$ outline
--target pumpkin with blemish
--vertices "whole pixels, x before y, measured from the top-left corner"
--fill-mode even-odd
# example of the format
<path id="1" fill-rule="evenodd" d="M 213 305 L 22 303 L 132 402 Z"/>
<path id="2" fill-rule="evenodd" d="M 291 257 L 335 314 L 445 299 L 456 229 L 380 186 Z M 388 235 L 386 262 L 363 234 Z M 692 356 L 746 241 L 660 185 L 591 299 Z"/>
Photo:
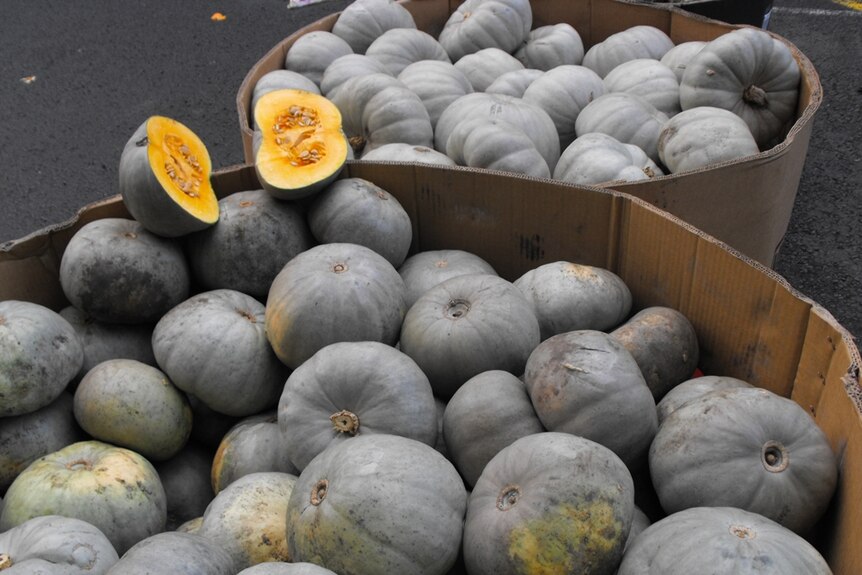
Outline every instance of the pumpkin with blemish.
<path id="1" fill-rule="evenodd" d="M 254 119 L 257 127 L 255 131 L 254 165 L 261 186 L 277 198 L 288 200 L 312 195 L 333 181 L 341 171 L 348 156 L 348 143 L 342 130 L 341 114 L 336 106 L 323 96 L 295 89 L 285 89 L 268 92 L 259 99 L 253 111 Z"/>
<path id="2" fill-rule="evenodd" d="M 77 518 L 93 524 L 107 536 L 120 556 L 137 542 L 164 530 L 166 523 L 166 496 L 158 474 L 150 462 L 134 451 L 97 441 L 82 441 L 70 445 L 36 460 L 20 473 L 6 493 L 0 521 L 0 531 L 5 531 L 35 517 L 46 515 L 60 515 Z"/>
<path id="3" fill-rule="evenodd" d="M 161 236 L 176 237 L 208 227 L 218 220 L 218 201 L 210 181 L 212 166 L 206 146 L 194 132 L 176 120 L 161 116 L 151 116 L 135 131 L 123 149 L 119 165 L 119 191 L 130 214 L 148 230 Z"/>
<path id="4" fill-rule="evenodd" d="M 472 575 L 511 575 L 531 573 L 588 573 L 598 575 L 611 575 L 619 563 L 632 522 L 634 510 L 634 490 L 632 477 L 623 462 L 610 450 L 592 441 L 566 433 L 543 432 L 526 436 L 505 447 L 491 459 L 482 472 L 469 498 L 464 529 L 463 551 L 467 571 Z"/>

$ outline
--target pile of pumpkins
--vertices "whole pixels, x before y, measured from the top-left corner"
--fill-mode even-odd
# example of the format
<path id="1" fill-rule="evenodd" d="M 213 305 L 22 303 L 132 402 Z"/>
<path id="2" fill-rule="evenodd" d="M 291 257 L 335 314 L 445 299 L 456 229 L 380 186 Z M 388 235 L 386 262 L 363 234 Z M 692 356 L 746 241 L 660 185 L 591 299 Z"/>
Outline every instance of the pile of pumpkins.
<path id="1" fill-rule="evenodd" d="M 216 199 L 207 148 L 191 130 L 171 118 L 151 117 L 131 136 L 120 158 L 120 192 L 132 218 L 102 218 L 81 226 L 64 249 L 58 278 L 70 305 L 58 312 L 26 301 L 0 301 L 0 568 L 15 573 L 121 574 L 168 573 L 233 575 L 419 573 L 581 573 L 600 574 L 693 573 L 708 563 L 715 573 L 831 573 L 826 561 L 807 540 L 831 502 L 837 483 L 838 463 L 823 432 L 799 404 L 736 378 L 698 372 L 698 334 L 683 313 L 663 306 L 633 310 L 631 290 L 610 270 L 567 261 L 545 263 L 509 281 L 478 255 L 456 249 L 417 251 L 410 218 L 396 197 L 372 182 L 338 174 L 360 135 L 378 151 L 386 148 L 368 128 L 401 106 L 395 96 L 405 88 L 373 84 L 384 75 L 347 79 L 331 100 L 300 88 L 276 89 L 261 96 L 254 112 L 259 130 L 257 171 L 262 186 Z M 467 1 L 439 40 L 447 55 L 456 54 L 471 37 L 507 37 L 530 26 L 521 2 Z M 387 18 L 402 7 L 392 2 L 358 0 L 335 23 L 355 55 L 375 45 L 349 25 L 354 18 Z M 511 16 L 507 34 L 457 33 L 469 20 L 487 22 L 484 12 Z M 488 140 L 511 123 L 493 118 L 484 122 L 454 121 L 452 135 L 470 141 L 465 124 Z M 390 105 L 340 109 L 338 94 L 369 102 L 381 93 Z M 350 117 L 362 118 L 362 133 L 346 130 Z"/>
<path id="2" fill-rule="evenodd" d="M 338 158 L 344 152 L 369 161 L 419 161 L 522 173 L 584 185 L 637 180 L 700 169 L 759 153 L 780 142 L 795 119 L 799 97 L 800 68 L 787 44 L 762 30 L 745 26 L 708 41 L 688 41 L 677 45 L 660 29 L 646 25 L 632 26 L 586 49 L 577 30 L 567 22 L 534 27 L 529 0 L 470 0 L 459 5 L 436 37 L 418 28 L 407 8 L 391 0 L 358 0 L 344 9 L 330 31 L 318 30 L 301 35 L 288 47 L 283 68 L 266 73 L 254 85 L 251 103 L 256 158 L 268 164 L 271 150 L 279 147 L 267 93 L 289 88 L 324 96 L 339 110 L 351 149 L 345 150 L 336 133 L 324 140 Z M 320 164 L 321 172 L 332 168 L 332 162 Z"/>

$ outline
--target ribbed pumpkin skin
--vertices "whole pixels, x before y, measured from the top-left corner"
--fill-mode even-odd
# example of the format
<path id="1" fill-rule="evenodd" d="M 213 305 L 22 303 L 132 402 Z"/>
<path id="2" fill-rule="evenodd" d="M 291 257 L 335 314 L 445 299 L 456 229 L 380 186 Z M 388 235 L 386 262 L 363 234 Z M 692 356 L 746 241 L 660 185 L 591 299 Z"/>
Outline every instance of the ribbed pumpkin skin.
<path id="1" fill-rule="evenodd" d="M 661 30 L 655 27 L 646 25 L 636 25 L 611 35 L 603 41 L 592 46 L 585 54 L 582 63 L 595 71 L 603 78 L 614 68 L 624 62 L 638 58 L 646 58 L 659 59 L 674 46 L 673 41 Z"/>
<path id="2" fill-rule="evenodd" d="M 217 494 L 205 511 L 199 534 L 215 543 L 231 556 L 237 569 L 245 568 L 258 563 L 273 561 L 290 561 L 293 555 L 287 550 L 285 517 L 286 509 L 297 479 L 294 475 L 277 472 L 256 472 L 241 477 Z"/>
<path id="3" fill-rule="evenodd" d="M 304 469 L 314 457 L 326 448 L 356 436 L 384 433 L 408 437 L 431 446 L 435 445 L 437 438 L 437 421 L 435 401 L 428 378 L 409 356 L 390 346 L 379 342 L 337 342 L 324 347 L 296 369 L 287 380 L 279 403 L 278 418 L 284 449 L 291 461 L 300 469 Z"/>
<path id="4" fill-rule="evenodd" d="M 94 367 L 82 380 L 75 392 L 74 401 L 75 418 L 84 430 L 95 439 L 131 449 L 152 460 L 163 461 L 176 455 L 185 445 L 190 435 L 192 426 L 192 412 L 186 396 L 175 386 L 161 370 L 134 360 L 117 359 L 106 361 Z"/>
<path id="5" fill-rule="evenodd" d="M 245 293 L 261 301 L 265 299 L 272 281 L 285 264 L 297 254 L 316 244 L 306 221 L 304 209 L 296 202 L 277 199 L 263 189 L 244 191 L 232 194 L 220 200 L 220 219 L 214 226 L 189 236 L 186 244 L 193 276 L 203 290 L 230 289 Z"/>
<path id="6" fill-rule="evenodd" d="M 426 60 L 410 64 L 399 73 L 398 80 L 419 96 L 427 110 L 434 128 L 440 116 L 449 104 L 462 96 L 473 92 L 473 87 L 470 81 L 464 73 L 448 61 Z"/>
<path id="7" fill-rule="evenodd" d="M 397 77 L 404 69 L 413 63 L 421 61 L 435 61 L 450 62 L 447 53 L 435 38 L 426 32 L 413 28 L 397 28 L 388 30 L 376 38 L 368 48 L 365 55 L 383 63 L 388 73 Z"/>
<path id="8" fill-rule="evenodd" d="M 668 516 L 645 529 L 625 553 L 617 575 L 687 575 L 693 573 L 702 573 L 705 566 L 709 566 L 709 572 L 718 575 L 831 575 L 832 571 L 818 551 L 807 541 L 793 532 L 762 516 L 739 509 L 728 507 L 702 507 L 683 510 Z"/>
<path id="9" fill-rule="evenodd" d="M 441 282 L 452 277 L 474 273 L 497 275 L 492 266 L 478 255 L 463 250 L 451 249 L 429 250 L 417 253 L 407 258 L 398 270 L 404 281 L 407 295 L 406 299 L 408 308 L 426 291 Z"/>
<path id="10" fill-rule="evenodd" d="M 678 82 L 681 81 L 683 75 L 688 64 L 691 60 L 707 43 L 706 41 L 688 41 L 676 45 L 667 52 L 661 57 L 660 62 L 666 65 L 673 71 L 677 78 Z"/>
<path id="11" fill-rule="evenodd" d="M 544 74 L 544 71 L 530 68 L 524 68 L 524 69 L 508 72 L 496 78 L 493 83 L 486 88 L 485 92 L 492 94 L 500 94 L 517 98 L 522 98 L 527 88 L 537 79 Z"/>
<path id="12" fill-rule="evenodd" d="M 728 376 L 701 376 L 681 382 L 665 394 L 657 404 L 659 425 L 674 411 L 686 403 L 710 392 L 739 387 L 751 387 L 751 384 L 742 380 Z"/>
<path id="13" fill-rule="evenodd" d="M 632 144 L 639 147 L 655 162 L 660 162 L 658 150 L 659 135 L 663 126 L 668 120 L 668 116 L 639 96 L 625 92 L 609 92 L 595 99 L 582 109 L 575 122 L 575 131 L 578 136 L 592 132 L 599 132 L 607 134 L 624 143 Z"/>
<path id="14" fill-rule="evenodd" d="M 394 0 L 357 0 L 342 11 L 333 26 L 332 32 L 346 41 L 356 54 L 364 54 L 373 41 L 388 30 L 395 28 L 417 28 L 412 16 L 409 11 Z"/>
<path id="15" fill-rule="evenodd" d="M 525 174 L 535 177 L 550 178 L 550 169 L 531 139 L 516 126 L 505 121 L 480 117 L 459 124 L 451 133 L 448 139 L 446 152 L 457 164 L 470 167 Z"/>
<path id="16" fill-rule="evenodd" d="M 580 65 L 585 53 L 582 40 L 576 29 L 568 23 L 559 23 L 541 26 L 531 30 L 525 43 L 514 54 L 526 67 L 546 71 L 562 65 Z"/>
<path id="17" fill-rule="evenodd" d="M 334 572 L 312 563 L 301 562 L 289 563 L 280 563 L 265 563 L 256 565 L 240 571 L 237 575 L 336 575 Z"/>
<path id="18" fill-rule="evenodd" d="M 0 302 L 0 396 L 3 400 L 0 404 L 0 418 L 30 413 L 50 404 L 60 395 L 82 366 L 84 357 L 81 343 L 72 326 L 57 313 L 46 307 L 30 302 L 8 300 Z"/>
<path id="19" fill-rule="evenodd" d="M 248 417 L 235 424 L 225 435 L 221 441 L 211 463 L 210 477 L 212 488 L 216 494 L 223 490 L 228 485 L 243 476 L 255 472 L 272 471 L 298 475 L 299 471 L 289 458 L 284 449 L 276 410 Z"/>
<path id="20" fill-rule="evenodd" d="M 319 87 L 325 70 L 332 62 L 339 57 L 353 53 L 351 46 L 344 40 L 331 32 L 322 30 L 315 30 L 302 35 L 291 46 L 288 50 L 285 57 L 285 70 L 293 71 L 303 75 Z"/>
<path id="21" fill-rule="evenodd" d="M 451 278 L 426 291 L 413 305 L 404 318 L 400 342 L 401 350 L 412 358 L 428 376 L 435 394 L 445 399 L 451 397 L 464 382 L 483 371 L 498 369 L 520 374 L 528 357 L 539 341 L 539 324 L 531 305 L 517 288 L 506 280 L 495 275 L 481 274 L 468 274 Z"/>
<path id="22" fill-rule="evenodd" d="M 640 58 L 622 63 L 609 72 L 603 79 L 607 92 L 629 92 L 642 97 L 670 118 L 681 111 L 679 99 L 679 82 L 676 76 L 670 68 L 658 60 L 650 58 Z"/>
<path id="23" fill-rule="evenodd" d="M 172 239 L 160 237 L 146 230 L 136 221 L 117 218 L 106 218 L 87 223 L 71 238 L 62 256 L 59 275 L 61 286 L 70 303 L 97 320 L 109 323 L 154 323 L 167 311 L 188 297 L 190 286 L 190 274 L 187 262 L 179 244 Z"/>
<path id="24" fill-rule="evenodd" d="M 334 100 L 334 95 L 344 82 L 354 77 L 380 73 L 386 75 L 390 74 L 383 63 L 378 60 L 362 54 L 347 54 L 332 61 L 324 72 L 320 85 L 320 92 L 330 100 Z"/>
<path id="25" fill-rule="evenodd" d="M 742 387 L 709 393 L 685 404 L 665 418 L 650 448 L 649 457 L 650 476 L 663 509 L 668 513 L 701 506 L 733 506 L 761 514 L 800 534 L 807 533 L 826 510 L 837 484 L 837 461 L 827 438 L 809 414 L 795 402 L 763 389 Z"/>
<path id="26" fill-rule="evenodd" d="M 96 441 L 85 441 L 76 443 L 36 460 L 15 479 L 6 494 L 0 519 L 0 531 L 7 530 L 32 518 L 43 515 L 61 515 L 78 518 L 93 524 L 106 535 L 120 555 L 140 540 L 164 530 L 166 522 L 166 497 L 157 472 L 147 460 L 135 452 Z"/>
<path id="27" fill-rule="evenodd" d="M 118 560 L 117 552 L 104 534 L 95 526 L 83 520 L 55 515 L 48 515 L 33 518 L 0 534 L 0 570 L 10 575 L 104 575 Z"/>
<path id="28" fill-rule="evenodd" d="M 553 175 L 555 179 L 582 185 L 594 185 L 617 181 L 642 181 L 657 176 L 664 175 L 662 169 L 639 148 L 632 144 L 626 144 L 607 134 L 595 132 L 580 135 L 564 149 Z"/>
<path id="29" fill-rule="evenodd" d="M 169 573 L 173 575 L 233 575 L 238 570 L 228 553 L 217 544 L 197 534 L 178 532 L 162 532 L 154 535 L 140 542 L 131 549 L 108 571 L 108 575 L 150 575 L 156 573 Z"/>
<path id="30" fill-rule="evenodd" d="M 483 92 L 500 76 L 506 73 L 523 69 L 524 65 L 508 52 L 493 47 L 480 50 L 474 53 L 465 55 L 454 63 L 455 68 L 462 72 L 468 79 L 474 92 Z"/>
<path id="31" fill-rule="evenodd" d="M 497 48 L 511 54 L 527 39 L 532 26 L 533 16 L 529 0 L 467 0 L 452 12 L 438 38 L 454 63 L 464 56 L 486 48 Z"/>
<path id="32" fill-rule="evenodd" d="M 523 382 L 510 373 L 498 370 L 491 370 L 479 374 L 466 381 L 451 398 L 446 406 L 443 417 L 443 430 L 445 441 L 450 457 L 469 486 L 475 485 L 485 466 L 499 451 L 519 438 L 545 431 L 533 408 Z"/>
<path id="33" fill-rule="evenodd" d="M 404 297 L 404 283 L 399 274 L 385 258 L 366 247 L 347 243 L 335 243 L 316 246 L 298 255 L 289 262 L 274 280 L 267 299 L 265 318 L 267 336 L 273 349 L 282 362 L 294 369 L 324 346 L 340 341 L 378 341 L 392 345 L 396 344 L 406 309 Z"/>
<path id="34" fill-rule="evenodd" d="M 72 394 L 63 392 L 58 398 L 48 405 L 28 414 L 0 418 L 0 493 L 5 492 L 16 476 L 33 461 L 42 456 L 49 454 L 84 438 L 84 435 L 74 419 Z"/>
<path id="35" fill-rule="evenodd" d="M 372 150 L 362 156 L 361 160 L 366 161 L 391 162 L 402 162 L 449 166 L 456 166 L 455 162 L 447 156 L 427 146 L 422 146 L 399 143 L 392 143 L 383 145 Z"/>
<path id="36" fill-rule="evenodd" d="M 216 411 L 241 418 L 275 406 L 288 372 L 269 348 L 265 326 L 265 306 L 250 296 L 234 290 L 222 289 L 199 293 L 172 309 L 159 320 L 153 332 L 153 349 L 159 365 L 177 387 L 199 399 Z"/>
<path id="37" fill-rule="evenodd" d="M 287 519 L 288 546 L 291 557 L 296 561 L 314 562 L 343 575 L 356 575 L 384 573 L 411 573 L 421 575 L 444 575 L 455 562 L 459 550 L 467 496 L 463 483 L 454 466 L 432 447 L 408 438 L 383 434 L 357 436 L 325 450 L 304 469 L 295 486 L 288 504 Z"/>
<path id="38" fill-rule="evenodd" d="M 525 367 L 524 380 L 537 414 L 546 429 L 579 435 L 608 447 L 618 455 L 631 469 L 635 469 L 645 462 L 650 443 L 657 430 L 655 403 L 638 366 L 631 354 L 616 340 L 606 333 L 593 330 L 577 330 L 558 334 L 543 341 L 531 354 Z"/>
<path id="39" fill-rule="evenodd" d="M 467 572 L 472 575 L 546 573 L 584 573 L 607 575 L 614 573 L 631 526 L 634 509 L 634 489 L 631 475 L 621 460 L 605 447 L 580 437 L 564 433 L 544 432 L 523 437 L 501 450 L 486 466 L 469 498 L 464 530 L 463 550 Z"/>

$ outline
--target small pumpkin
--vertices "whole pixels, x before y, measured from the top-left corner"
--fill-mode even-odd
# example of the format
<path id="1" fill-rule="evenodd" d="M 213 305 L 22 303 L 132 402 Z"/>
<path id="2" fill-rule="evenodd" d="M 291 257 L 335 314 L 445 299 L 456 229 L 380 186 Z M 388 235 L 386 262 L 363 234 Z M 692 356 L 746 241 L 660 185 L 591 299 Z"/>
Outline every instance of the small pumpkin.
<path id="1" fill-rule="evenodd" d="M 554 179 L 581 185 L 593 185 L 618 181 L 642 181 L 654 177 L 663 175 L 663 170 L 637 146 L 621 142 L 612 136 L 597 132 L 590 132 L 578 136 L 564 149 L 553 175 Z"/>
<path id="2" fill-rule="evenodd" d="M 485 260 L 476 254 L 462 250 L 451 249 L 429 250 L 416 253 L 407 258 L 397 270 L 405 282 L 406 294 L 406 301 L 408 308 L 426 291 L 441 282 L 452 277 L 473 273 L 497 275 L 493 267 Z"/>
<path id="3" fill-rule="evenodd" d="M 155 534 L 141 541 L 129 550 L 116 562 L 106 575 L 149 575 L 155 573 L 170 573 L 174 575 L 233 575 L 238 570 L 229 554 L 217 544 L 195 533 L 173 531 Z"/>
<path id="4" fill-rule="evenodd" d="M 639 58 L 650 58 L 658 60 L 673 47 L 674 43 L 666 33 L 660 29 L 649 25 L 636 25 L 612 34 L 602 41 L 589 48 L 585 54 L 582 63 L 586 67 L 591 68 L 603 78 L 614 68 L 624 62 Z"/>
<path id="5" fill-rule="evenodd" d="M 679 99 L 679 82 L 676 76 L 670 68 L 658 60 L 647 58 L 639 58 L 621 63 L 607 74 L 603 80 L 607 92 L 626 92 L 639 95 L 669 117 L 673 116 L 681 111 Z"/>
<path id="6" fill-rule="evenodd" d="M 599 132 L 607 134 L 622 142 L 638 146 L 655 162 L 659 162 L 658 145 L 661 129 L 668 120 L 668 116 L 639 96 L 626 92 L 610 92 L 600 96 L 585 106 L 575 121 L 575 131 L 578 136 L 592 132 Z"/>
<path id="7" fill-rule="evenodd" d="M 32 518 L 0 534 L 0 570 L 12 575 L 40 574 L 87 575 L 104 575 L 119 559 L 117 552 L 104 534 L 95 526 L 83 520 L 55 515 L 47 515 Z"/>
<path id="8" fill-rule="evenodd" d="M 362 54 L 355 54 L 351 53 L 337 58 L 331 62 L 324 72 L 320 84 L 320 92 L 332 101 L 337 89 L 345 82 L 351 78 L 376 73 L 389 74 L 387 68 L 381 61 Z"/>
<path id="9" fill-rule="evenodd" d="M 373 41 L 388 30 L 395 28 L 416 28 L 416 24 L 411 13 L 403 6 L 394 0 L 356 0 L 348 5 L 338 16 L 332 28 L 332 33 L 344 39 L 356 54 L 364 54 Z"/>
<path id="10" fill-rule="evenodd" d="M 437 120 L 449 104 L 462 96 L 474 91 L 471 83 L 467 76 L 459 69 L 447 61 L 429 60 L 416 62 L 404 68 L 398 76 L 398 80 L 419 96 L 428 111 L 432 126 L 436 126 Z"/>
<path id="11" fill-rule="evenodd" d="M 532 68 L 546 71 L 562 65 L 581 65 L 585 52 L 583 42 L 577 30 L 570 23 L 562 22 L 561 23 L 544 25 L 531 30 L 525 43 L 513 55 L 522 62 L 526 68 Z"/>
<path id="12" fill-rule="evenodd" d="M 286 70 L 295 72 L 302 75 L 311 81 L 315 86 L 319 87 L 325 70 L 336 58 L 353 53 L 351 46 L 343 39 L 332 32 L 321 30 L 314 30 L 301 35 L 288 49 L 285 57 L 284 66 Z"/>
<path id="13" fill-rule="evenodd" d="M 181 122 L 162 116 L 150 116 L 135 130 L 123 149 L 119 164 L 119 191 L 130 214 L 148 230 L 161 236 L 178 237 L 208 227 L 218 220 L 218 201 L 210 181 L 212 166 L 207 148 L 198 136 Z"/>
<path id="14" fill-rule="evenodd" d="M 530 137 L 513 124 L 502 120 L 482 117 L 460 123 L 451 133 L 447 141 L 446 154 L 454 160 L 456 164 L 471 167 L 525 174 L 533 177 L 550 178 L 550 169 Z"/>
<path id="15" fill-rule="evenodd" d="M 73 327 L 56 312 L 42 305 L 25 301 L 8 300 L 0 302 L 0 396 L 3 400 L 0 404 L 0 418 L 31 413 L 50 404 L 57 399 L 82 366 L 84 357 L 83 347 Z"/>
<path id="16" fill-rule="evenodd" d="M 497 77 L 485 90 L 486 93 L 495 94 L 501 94 L 518 98 L 522 98 L 526 90 L 533 82 L 544 74 L 544 71 L 530 68 L 523 68 L 523 69 L 507 72 Z"/>
<path id="17" fill-rule="evenodd" d="M 348 156 L 348 144 L 342 129 L 341 113 L 333 103 L 321 96 L 300 90 L 286 89 L 271 91 L 260 98 L 253 112 L 257 128 L 255 136 L 254 166 L 261 185 L 276 198 L 285 200 L 301 198 L 314 194 L 335 179 L 341 171 Z"/>
<path id="18" fill-rule="evenodd" d="M 508 52 L 495 47 L 488 47 L 463 56 L 454 63 L 455 68 L 462 72 L 468 79 L 474 91 L 483 92 L 500 76 L 506 73 L 523 69 L 524 65 Z"/>
<path id="19" fill-rule="evenodd" d="M 716 375 L 694 377 L 680 383 L 668 391 L 657 404 L 659 426 L 674 411 L 686 403 L 710 392 L 740 387 L 753 387 L 750 383 L 735 377 Z"/>
<path id="20" fill-rule="evenodd" d="M 336 575 L 334 572 L 313 563 L 303 562 L 286 563 L 280 562 L 277 563 L 269 562 L 256 565 L 245 569 L 235 575 Z"/>
<path id="21" fill-rule="evenodd" d="M 513 53 L 527 38 L 532 27 L 533 15 L 529 0 L 468 0 L 456 8 L 449 16 L 438 38 L 454 63 L 464 56 L 486 48 L 497 48 L 509 54 Z"/>
<path id="22" fill-rule="evenodd" d="M 397 76 L 410 64 L 421 61 L 435 61 L 450 62 L 448 55 L 438 41 L 428 33 L 414 28 L 396 28 L 388 30 L 376 38 L 368 48 L 365 55 L 381 62 L 391 75 Z"/>
<path id="23" fill-rule="evenodd" d="M 678 43 L 661 57 L 660 62 L 669 67 L 674 73 L 679 83 L 681 80 L 689 61 L 707 44 L 707 41 L 695 40 Z"/>

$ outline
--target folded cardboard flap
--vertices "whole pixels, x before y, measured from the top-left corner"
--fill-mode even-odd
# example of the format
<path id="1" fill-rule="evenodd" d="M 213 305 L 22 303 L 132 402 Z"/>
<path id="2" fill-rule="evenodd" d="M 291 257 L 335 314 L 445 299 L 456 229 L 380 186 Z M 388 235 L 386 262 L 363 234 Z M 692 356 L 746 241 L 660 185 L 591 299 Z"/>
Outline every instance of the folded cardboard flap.
<path id="1" fill-rule="evenodd" d="M 655 304 L 677 308 L 693 322 L 701 345 L 701 367 L 705 372 L 737 377 L 792 398 L 809 411 L 826 433 L 841 462 L 838 492 L 828 513 L 811 537 L 837 574 L 862 574 L 862 550 L 855 541 L 862 528 L 862 393 L 859 382 L 860 355 L 851 337 L 826 310 L 797 292 L 778 275 L 686 223 L 637 198 L 612 190 L 569 185 L 467 168 L 449 169 L 423 165 L 350 162 L 341 176 L 367 178 L 393 194 L 407 210 L 415 228 L 412 252 L 453 247 L 471 251 L 486 259 L 503 277 L 512 280 L 541 263 L 564 260 L 605 267 L 620 275 L 632 291 L 635 310 Z M 59 310 L 66 303 L 57 277 L 63 249 L 74 232 L 87 222 L 104 217 L 129 217 L 119 196 L 85 207 L 71 220 L 0 247 L 0 298 L 34 301 Z M 259 187 L 253 167 L 247 165 L 219 171 L 212 178 L 218 196 Z"/>

